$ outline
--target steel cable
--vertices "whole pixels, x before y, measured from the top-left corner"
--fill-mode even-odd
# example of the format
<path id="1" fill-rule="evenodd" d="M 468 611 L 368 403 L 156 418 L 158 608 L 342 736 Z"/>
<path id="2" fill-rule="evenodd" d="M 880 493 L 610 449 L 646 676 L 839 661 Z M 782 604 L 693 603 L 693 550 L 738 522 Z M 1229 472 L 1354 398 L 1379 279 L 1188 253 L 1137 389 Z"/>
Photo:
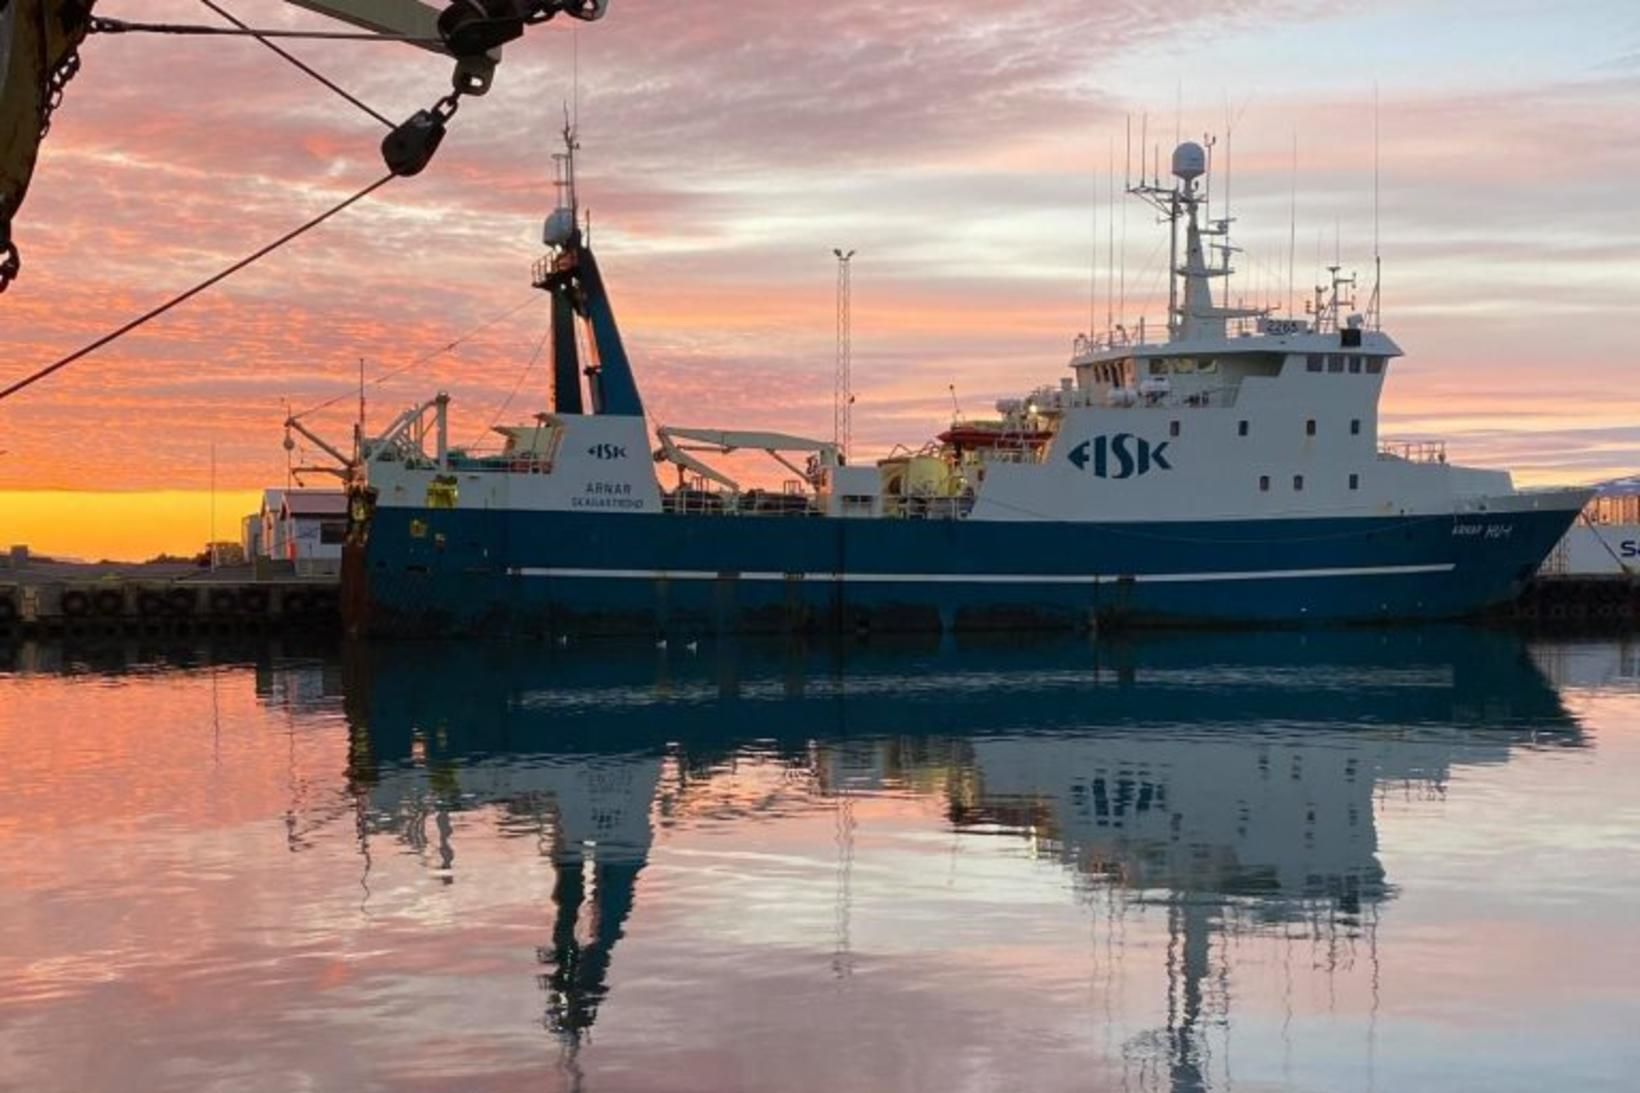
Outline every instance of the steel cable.
<path id="1" fill-rule="evenodd" d="M 397 368 L 381 374 L 370 381 L 370 386 L 378 386 L 387 381 L 412 370 L 443 354 L 451 351 L 475 335 L 514 315 L 543 298 L 540 294 L 532 292 L 530 296 L 508 309 L 470 328 L 450 341 Z M 350 389 L 336 396 L 325 400 L 289 416 L 293 420 L 299 420 L 353 397 L 356 389 Z"/>
<path id="2" fill-rule="evenodd" d="M 390 129 L 395 128 L 395 123 L 325 76 L 269 39 L 266 32 L 255 31 L 230 12 L 211 0 L 201 0 L 202 4 L 239 29 L 249 32 L 264 46 L 360 110 Z"/>
<path id="3" fill-rule="evenodd" d="M 287 244 L 373 193 L 398 176 L 389 173 L 329 209 L 219 272 L 68 355 L 38 370 L 0 390 L 0 402 L 149 322 Z"/>
<path id="4" fill-rule="evenodd" d="M 536 344 L 533 352 L 508 395 L 495 412 L 485 430 L 479 434 L 469 446 L 476 449 L 487 433 L 499 424 L 503 414 L 508 410 L 537 363 L 552 334 L 552 327 L 549 321 L 548 327 Z"/>
<path id="5" fill-rule="evenodd" d="M 171 24 L 134 22 L 105 16 L 91 19 L 90 32 L 103 34 L 140 33 L 186 36 L 226 36 L 314 40 L 373 41 L 403 43 L 434 47 L 443 52 L 445 45 L 441 38 L 409 35 L 399 35 L 369 31 L 320 31 L 221 27 L 192 24 Z"/>

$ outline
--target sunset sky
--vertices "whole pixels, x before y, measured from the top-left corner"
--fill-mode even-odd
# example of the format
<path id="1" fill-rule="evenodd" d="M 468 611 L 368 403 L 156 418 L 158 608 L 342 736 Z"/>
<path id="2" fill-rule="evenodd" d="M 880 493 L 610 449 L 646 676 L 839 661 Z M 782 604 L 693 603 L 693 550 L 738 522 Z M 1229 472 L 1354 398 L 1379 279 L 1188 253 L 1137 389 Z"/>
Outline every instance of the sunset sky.
<path id="1" fill-rule="evenodd" d="M 0 541 L 84 556 L 198 548 L 206 505 L 168 497 L 147 520 L 130 500 L 117 521 L 90 519 L 86 499 L 32 498 L 29 491 L 206 491 L 215 444 L 218 488 L 239 492 L 284 483 L 283 411 L 345 396 L 312 424 L 345 440 L 360 356 L 372 377 L 433 354 L 432 360 L 368 391 L 376 423 L 442 387 L 453 393 L 457 440 L 480 437 L 517 386 L 507 417 L 527 417 L 546 402 L 546 365 L 523 372 L 548 322 L 527 281 L 551 195 L 549 161 L 579 42 L 582 197 L 651 416 L 659 423 L 831 432 L 834 245 L 854 247 L 856 434 L 860 455 L 924 441 L 950 418 L 950 384 L 968 412 L 1061 376 L 1073 337 L 1089 325 L 1093 215 L 1099 216 L 1096 317 L 1106 317 L 1107 166 L 1130 114 L 1166 149 L 1175 134 L 1233 133 L 1231 190 L 1242 254 L 1234 296 L 1285 305 L 1292 148 L 1297 135 L 1298 298 L 1337 248 L 1369 292 L 1373 242 L 1373 97 L 1378 88 L 1385 327 L 1409 352 L 1385 394 L 1385 435 L 1446 438 L 1454 460 L 1513 468 L 1522 482 L 1585 481 L 1640 471 L 1640 399 L 1634 392 L 1640 257 L 1640 9 L 1630 0 L 1369 3 L 1043 0 L 1033 5 L 761 1 L 733 5 L 616 0 L 601 24 L 540 26 L 508 49 L 491 95 L 465 103 L 435 161 L 232 281 L 0 406 Z M 89 41 L 15 229 L 25 275 L 0 301 L 0 381 L 29 372 L 242 255 L 380 175 L 381 127 L 253 43 L 126 35 Z M 394 119 L 430 104 L 447 86 L 449 63 L 402 45 L 302 43 L 292 48 Z M 1162 318 L 1164 236 L 1133 201 L 1125 202 L 1127 317 Z M 185 0 L 101 0 L 99 15 L 208 22 L 216 17 Z M 237 0 L 232 9 L 254 24 L 331 25 L 270 0 Z M 463 331 L 518 309 L 451 353 L 433 353 Z M 237 512 L 219 501 L 219 535 L 235 537 Z"/>

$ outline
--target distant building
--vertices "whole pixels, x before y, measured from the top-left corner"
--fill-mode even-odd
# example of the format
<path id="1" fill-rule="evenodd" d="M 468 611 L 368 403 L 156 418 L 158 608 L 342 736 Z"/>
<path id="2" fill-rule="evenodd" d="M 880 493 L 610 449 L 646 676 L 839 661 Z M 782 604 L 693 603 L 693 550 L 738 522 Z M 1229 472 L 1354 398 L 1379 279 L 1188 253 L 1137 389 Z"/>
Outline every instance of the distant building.
<path id="1" fill-rule="evenodd" d="M 283 558 L 294 563 L 298 574 L 312 575 L 338 572 L 347 528 L 348 502 L 346 492 L 338 490 L 287 490 L 282 492 L 277 529 Z"/>
<path id="2" fill-rule="evenodd" d="M 240 543 L 244 557 L 247 561 L 266 556 L 262 550 L 263 514 L 259 512 L 244 516 L 241 522 L 241 536 Z"/>
<path id="3" fill-rule="evenodd" d="M 281 515 L 286 491 L 282 489 L 265 489 L 259 514 L 260 529 L 257 556 L 283 561 L 285 555 L 281 532 Z"/>

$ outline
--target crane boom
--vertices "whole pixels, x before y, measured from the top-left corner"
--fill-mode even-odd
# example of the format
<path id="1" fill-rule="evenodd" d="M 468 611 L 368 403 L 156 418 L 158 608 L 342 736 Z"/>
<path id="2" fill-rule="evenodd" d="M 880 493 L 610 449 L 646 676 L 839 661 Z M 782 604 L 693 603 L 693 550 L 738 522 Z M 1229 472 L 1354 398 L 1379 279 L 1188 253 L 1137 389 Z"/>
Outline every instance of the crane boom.
<path id="1" fill-rule="evenodd" d="M 285 0 L 289 4 L 375 32 L 424 40 L 415 44 L 434 52 L 449 52 L 430 42 L 440 37 L 438 26 L 440 10 L 420 0 Z"/>

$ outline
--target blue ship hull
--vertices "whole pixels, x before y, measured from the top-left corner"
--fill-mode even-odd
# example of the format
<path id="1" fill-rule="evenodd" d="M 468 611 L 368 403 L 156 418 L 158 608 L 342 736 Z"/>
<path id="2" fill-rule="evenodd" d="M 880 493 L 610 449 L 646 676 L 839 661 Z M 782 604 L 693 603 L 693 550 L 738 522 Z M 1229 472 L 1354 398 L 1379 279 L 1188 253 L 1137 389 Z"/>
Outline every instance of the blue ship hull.
<path id="1" fill-rule="evenodd" d="M 668 515 L 379 508 L 348 566 L 353 629 L 380 634 L 722 633 L 1080 628 L 1116 625 L 1279 625 L 1444 619 L 1467 617 L 1514 598 L 1576 516 L 1573 510 L 1402 517 L 1108 524 Z"/>

